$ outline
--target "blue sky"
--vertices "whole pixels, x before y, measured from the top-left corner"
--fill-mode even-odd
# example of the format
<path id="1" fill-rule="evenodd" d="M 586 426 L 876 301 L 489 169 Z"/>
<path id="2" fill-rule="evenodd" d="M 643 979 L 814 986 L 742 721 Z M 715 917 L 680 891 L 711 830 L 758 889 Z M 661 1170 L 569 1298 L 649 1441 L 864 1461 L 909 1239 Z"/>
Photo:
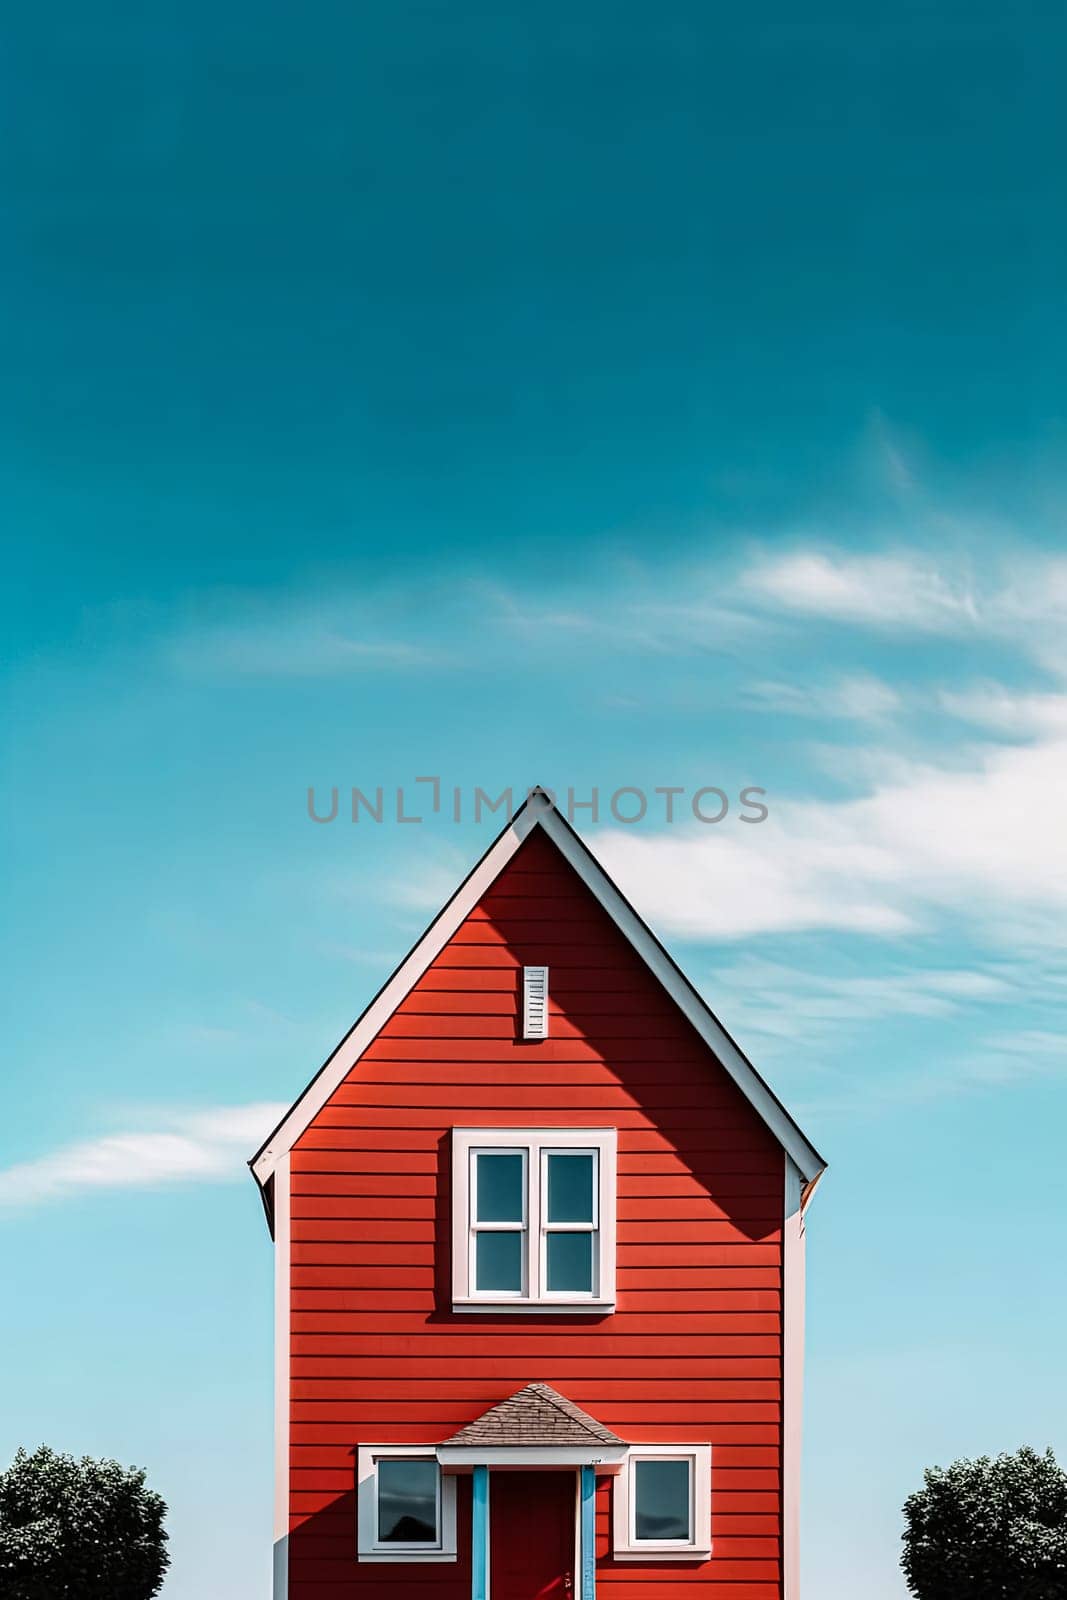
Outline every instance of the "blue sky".
<path id="1" fill-rule="evenodd" d="M 257 1600 L 266 1593 L 270 1535 L 270 1255 L 245 1163 L 277 1105 L 294 1096 L 497 826 L 310 824 L 306 788 L 397 786 L 429 772 L 461 786 L 763 786 L 767 823 L 590 828 L 592 842 L 832 1161 L 811 1221 L 805 1585 L 824 1600 L 900 1600 L 898 1507 L 928 1462 L 1031 1442 L 1067 1451 L 1063 1289 L 1067 666 L 1062 19 L 1051 6 L 910 5 L 732 8 L 713 6 L 104 5 L 58 4 L 14 19 L 4 68 L 0 485 L 4 534 L 7 1072 L 0 1197 L 7 1290 L 0 1456 L 39 1440 L 143 1463 L 173 1506 L 171 1600 Z"/>

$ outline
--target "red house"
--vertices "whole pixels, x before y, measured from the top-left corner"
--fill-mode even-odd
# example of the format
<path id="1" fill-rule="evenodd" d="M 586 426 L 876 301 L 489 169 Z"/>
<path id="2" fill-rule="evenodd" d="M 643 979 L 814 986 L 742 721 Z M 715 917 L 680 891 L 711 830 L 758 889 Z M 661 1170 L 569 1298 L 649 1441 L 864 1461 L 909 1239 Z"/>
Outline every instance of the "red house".
<path id="1" fill-rule="evenodd" d="M 573 830 L 538 792 L 492 845 L 252 1161 L 275 1239 L 277 1328 L 275 1600 L 594 1600 L 638 1600 L 699 1594 L 713 1600 L 796 1600 L 804 1280 L 804 1208 L 825 1163 Z"/>

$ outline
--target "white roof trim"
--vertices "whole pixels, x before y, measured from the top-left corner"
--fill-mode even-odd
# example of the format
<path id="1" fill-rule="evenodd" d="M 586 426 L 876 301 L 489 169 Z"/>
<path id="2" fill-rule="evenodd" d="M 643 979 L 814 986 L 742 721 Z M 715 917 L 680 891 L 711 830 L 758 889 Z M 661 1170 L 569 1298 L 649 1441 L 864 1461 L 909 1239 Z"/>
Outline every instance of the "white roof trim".
<path id="1" fill-rule="evenodd" d="M 625 1460 L 630 1447 L 626 1444 L 612 1445 L 593 1440 L 588 1446 L 457 1446 L 439 1445 L 436 1449 L 437 1460 L 443 1469 L 468 1470 L 476 1465 L 527 1467 L 546 1467 L 589 1465 L 603 1466 L 607 1470 L 619 1467 Z"/>
<path id="2" fill-rule="evenodd" d="M 340 1044 L 249 1165 L 263 1187 L 278 1164 L 323 1107 L 380 1030 L 534 829 L 540 826 L 623 933 L 795 1163 L 807 1184 L 816 1180 L 826 1165 L 766 1084 L 573 829 L 567 824 L 540 790 L 534 794 L 495 841 Z"/>

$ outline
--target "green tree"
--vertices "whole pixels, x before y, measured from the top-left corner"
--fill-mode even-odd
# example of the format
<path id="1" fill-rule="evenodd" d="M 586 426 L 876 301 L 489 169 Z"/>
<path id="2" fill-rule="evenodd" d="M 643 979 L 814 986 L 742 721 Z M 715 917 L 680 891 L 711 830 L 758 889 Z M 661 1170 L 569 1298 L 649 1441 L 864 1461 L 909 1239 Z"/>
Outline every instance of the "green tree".
<path id="1" fill-rule="evenodd" d="M 946 1469 L 927 1469 L 923 1488 L 909 1497 L 904 1506 L 905 1525 L 902 1567 L 912 1594 L 919 1600 L 1067 1600 L 1067 1476 L 1049 1449 L 1043 1456 L 1026 1446 L 1013 1454 L 958 1461 Z"/>
<path id="2" fill-rule="evenodd" d="M 108 1460 L 76 1459 L 42 1446 L 31 1454 L 20 1448 L 11 1466 L 0 1475 L 0 1600 L 149 1600 L 159 1592 L 169 1560 L 163 1524 L 167 1509 L 160 1496 L 145 1488 L 145 1473 Z"/>

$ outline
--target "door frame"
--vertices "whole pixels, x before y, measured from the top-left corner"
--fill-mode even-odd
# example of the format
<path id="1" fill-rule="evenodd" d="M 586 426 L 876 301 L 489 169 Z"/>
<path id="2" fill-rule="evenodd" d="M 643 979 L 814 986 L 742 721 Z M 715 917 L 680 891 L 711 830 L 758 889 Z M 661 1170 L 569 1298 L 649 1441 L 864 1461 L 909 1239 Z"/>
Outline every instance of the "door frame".
<path id="1" fill-rule="evenodd" d="M 492 1492 L 492 1475 L 515 1472 L 544 1471 L 574 1474 L 573 1600 L 595 1600 L 595 1512 L 596 1468 L 587 1462 L 545 1460 L 542 1451 L 536 1461 L 482 1462 L 472 1466 L 472 1600 L 491 1600 Z"/>

